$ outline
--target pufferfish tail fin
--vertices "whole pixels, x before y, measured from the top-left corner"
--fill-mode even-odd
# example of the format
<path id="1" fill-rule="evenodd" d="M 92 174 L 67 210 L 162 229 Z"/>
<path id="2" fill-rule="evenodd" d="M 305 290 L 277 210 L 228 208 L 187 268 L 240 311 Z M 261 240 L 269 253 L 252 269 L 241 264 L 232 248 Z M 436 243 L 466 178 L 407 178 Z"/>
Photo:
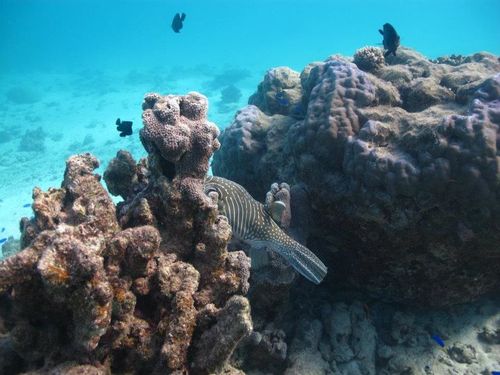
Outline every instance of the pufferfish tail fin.
<path id="1" fill-rule="evenodd" d="M 252 245 L 249 251 L 249 255 L 251 259 L 251 268 L 255 270 L 260 269 L 270 264 L 270 261 L 268 253 L 266 249 L 265 244 L 260 244 L 262 245 L 257 247 Z"/>
<path id="2" fill-rule="evenodd" d="M 323 262 L 313 253 L 309 249 L 290 238 L 287 242 L 272 240 L 269 245 L 271 249 L 275 251 L 285 258 L 292 267 L 299 273 L 313 283 L 318 284 L 323 280 L 327 273 L 327 268 Z"/>

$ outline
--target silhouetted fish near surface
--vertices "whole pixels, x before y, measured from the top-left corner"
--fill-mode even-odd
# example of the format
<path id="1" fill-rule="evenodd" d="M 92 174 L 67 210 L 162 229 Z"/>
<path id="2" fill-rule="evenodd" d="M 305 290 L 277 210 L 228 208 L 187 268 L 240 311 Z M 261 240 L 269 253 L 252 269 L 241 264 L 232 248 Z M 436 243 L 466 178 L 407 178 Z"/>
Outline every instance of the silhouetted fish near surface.
<path id="1" fill-rule="evenodd" d="M 1 231 L 0 229 L 0 233 L 3 233 L 5 231 L 5 227 L 2 227 Z"/>
<path id="2" fill-rule="evenodd" d="M 177 13 L 174 17 L 171 26 L 174 32 L 179 33 L 179 32 L 183 27 L 183 21 L 185 20 L 186 16 L 186 14 L 184 13 Z"/>
<path id="3" fill-rule="evenodd" d="M 132 128 L 133 121 L 122 121 L 118 118 L 116 121 L 117 129 L 120 133 L 120 137 L 123 137 L 131 135 L 133 133 Z"/>
<path id="4" fill-rule="evenodd" d="M 396 51 L 400 44 L 400 37 L 392 25 L 388 23 L 383 25 L 383 30 L 379 29 L 380 34 L 383 36 L 383 46 L 386 51 L 384 55 L 386 57 L 392 53 L 396 57 Z"/>
<path id="5" fill-rule="evenodd" d="M 444 341 L 437 335 L 433 335 L 431 336 L 432 338 L 439 346 L 444 347 L 445 345 Z"/>
<path id="6" fill-rule="evenodd" d="M 1 238 L 0 240 L 0 244 L 2 244 L 7 241 L 7 238 Z"/>
<path id="7" fill-rule="evenodd" d="M 25 208 L 31 207 L 31 204 L 29 203 L 25 204 L 24 203 L 23 208 Z"/>

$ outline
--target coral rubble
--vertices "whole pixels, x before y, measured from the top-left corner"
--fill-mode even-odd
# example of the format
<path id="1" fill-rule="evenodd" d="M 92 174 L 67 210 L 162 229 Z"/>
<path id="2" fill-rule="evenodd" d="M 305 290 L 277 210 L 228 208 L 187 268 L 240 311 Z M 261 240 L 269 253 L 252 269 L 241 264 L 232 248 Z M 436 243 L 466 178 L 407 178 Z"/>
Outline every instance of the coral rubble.
<path id="1" fill-rule="evenodd" d="M 485 53 L 476 54 L 457 65 L 435 64 L 411 49 L 401 48 L 396 55 L 387 57 L 384 65 L 364 72 L 346 58 L 334 55 L 323 62 L 310 63 L 300 74 L 287 68 L 275 68 L 268 72 L 247 106 L 238 111 L 232 124 L 221 135 L 221 151 L 214 155 L 213 173 L 233 180 L 244 186 L 253 196 L 263 197 L 267 186 L 278 180 L 302 186 L 310 203 L 311 221 L 307 235 L 325 259 L 331 259 L 331 285 L 348 285 L 363 289 L 375 296 L 411 304 L 437 306 L 469 301 L 499 288 L 500 282 L 498 270 L 500 231 L 499 145 L 500 121 L 500 63 L 495 56 Z M 299 104 L 304 114 L 298 117 L 294 112 Z M 358 53 L 355 61 L 360 61 L 363 50 Z"/>
<path id="2" fill-rule="evenodd" d="M 218 215 L 217 208 L 203 192 L 203 183 L 211 154 L 219 148 L 217 127 L 206 120 L 207 100 L 202 95 L 191 93 L 185 96 L 163 96 L 148 93 L 143 104 L 144 127 L 139 135 L 150 156 L 136 163 L 127 152 L 120 151 L 110 164 L 104 175 L 110 192 L 125 199 L 116 207 L 101 183 L 101 177 L 93 172 L 100 165 L 94 155 L 82 154 L 68 158 L 62 188 L 45 191 L 35 188 L 33 193 L 35 217 L 22 220 L 21 252 L 0 262 L 0 297 L 1 301 L 0 372 L 6 374 L 27 373 L 31 374 L 188 373 L 199 374 L 240 372 L 227 361 L 240 340 L 250 334 L 252 327 L 249 302 L 243 295 L 248 291 L 249 259 L 242 251 L 228 252 L 226 245 L 231 236 L 231 229 L 225 217 Z"/>

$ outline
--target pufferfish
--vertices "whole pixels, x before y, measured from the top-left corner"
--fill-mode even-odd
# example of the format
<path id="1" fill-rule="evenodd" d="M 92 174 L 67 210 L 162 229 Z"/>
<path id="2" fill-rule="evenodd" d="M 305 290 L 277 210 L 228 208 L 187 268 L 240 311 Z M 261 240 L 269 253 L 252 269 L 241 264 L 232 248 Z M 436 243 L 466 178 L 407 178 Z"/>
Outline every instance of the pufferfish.
<path id="1" fill-rule="evenodd" d="M 267 247 L 282 256 L 296 271 L 315 284 L 320 284 L 327 272 L 327 268 L 319 258 L 307 248 L 290 237 L 280 228 L 264 205 L 254 199 L 241 185 L 221 177 L 209 176 L 205 178 L 204 192 L 217 202 L 219 212 L 228 218 L 228 222 L 232 226 L 233 236 L 249 244 L 253 247 Z M 275 202 L 281 205 L 282 202 Z"/>

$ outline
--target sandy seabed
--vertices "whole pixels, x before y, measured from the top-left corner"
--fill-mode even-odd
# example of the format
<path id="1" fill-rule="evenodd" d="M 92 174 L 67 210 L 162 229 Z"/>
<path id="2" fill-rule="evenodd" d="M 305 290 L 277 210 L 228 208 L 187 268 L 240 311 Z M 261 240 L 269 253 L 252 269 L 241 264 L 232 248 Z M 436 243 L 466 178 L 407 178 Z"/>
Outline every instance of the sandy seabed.
<path id="1" fill-rule="evenodd" d="M 229 124 L 236 110 L 246 105 L 246 99 L 250 96 L 263 72 L 230 67 L 220 68 L 199 66 L 191 68 L 174 68 L 120 71 L 83 70 L 73 73 L 14 74 L 2 77 L 0 112 L 0 238 L 19 237 L 19 220 L 25 216 L 31 216 L 32 188 L 37 186 L 45 190 L 51 187 L 59 187 L 60 179 L 65 167 L 65 160 L 71 155 L 83 152 L 90 152 L 97 156 L 101 162 L 100 174 L 119 149 L 127 149 L 137 158 L 143 157 L 145 153 L 139 140 L 138 131 L 142 125 L 140 104 L 145 93 L 153 91 L 169 94 L 175 94 L 198 91 L 207 96 L 211 104 L 209 118 L 222 129 Z M 117 118 L 133 121 L 134 135 L 120 139 L 114 125 Z"/>

